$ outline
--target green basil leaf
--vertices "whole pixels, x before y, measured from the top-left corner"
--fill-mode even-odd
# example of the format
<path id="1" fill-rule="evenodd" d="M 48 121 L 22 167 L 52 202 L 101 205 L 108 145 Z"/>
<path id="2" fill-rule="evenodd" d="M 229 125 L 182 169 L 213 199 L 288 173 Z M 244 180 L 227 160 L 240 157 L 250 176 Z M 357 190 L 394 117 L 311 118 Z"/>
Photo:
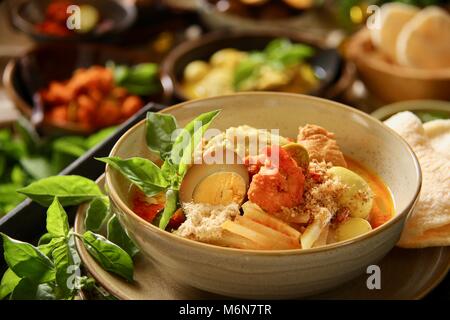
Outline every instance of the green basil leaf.
<path id="1" fill-rule="evenodd" d="M 69 298 L 73 296 L 76 289 L 76 282 L 77 272 L 79 273 L 80 262 L 80 258 L 74 246 L 74 240 L 72 235 L 69 241 L 65 241 L 58 246 L 53 250 L 52 255 L 54 261 L 56 273 L 55 277 L 58 288 L 61 295 L 65 298 Z"/>
<path id="2" fill-rule="evenodd" d="M 85 224 L 85 228 L 90 231 L 97 232 L 101 229 L 110 213 L 109 206 L 110 205 L 108 196 L 99 197 L 94 199 L 90 202 L 89 206 L 86 211 Z"/>
<path id="3" fill-rule="evenodd" d="M 107 226 L 107 236 L 108 240 L 109 240 L 117 245 L 127 252 L 133 258 L 139 251 L 139 250 L 121 225 L 116 215 L 114 215 L 109 219 Z"/>
<path id="4" fill-rule="evenodd" d="M 109 127 L 101 130 L 93 134 L 88 137 L 85 143 L 86 148 L 89 149 L 93 148 L 93 147 L 107 139 L 109 137 L 116 131 L 117 127 L 113 126 L 115 127 Z"/>
<path id="5" fill-rule="evenodd" d="M 172 115 L 168 114 L 156 113 L 152 112 L 148 112 L 146 120 L 146 138 L 147 144 L 151 151 L 158 153 L 163 160 L 169 155 L 172 148 L 173 143 L 172 136 L 173 132 L 177 129 L 177 124 L 176 120 Z"/>
<path id="6" fill-rule="evenodd" d="M 26 278 L 22 278 L 18 284 L 15 288 L 11 295 L 11 300 L 54 300 L 56 299 L 53 287 L 46 283 L 40 284 L 32 281 Z"/>
<path id="7" fill-rule="evenodd" d="M 145 85 L 146 84 L 157 78 L 158 74 L 158 65 L 154 63 L 142 63 L 136 65 L 131 68 L 127 78 L 126 79 L 127 82 Z"/>
<path id="8" fill-rule="evenodd" d="M 183 178 L 191 162 L 194 150 L 201 141 L 201 137 L 210 124 L 220 112 L 220 110 L 216 110 L 210 112 L 204 113 L 197 117 L 185 126 L 182 132 L 177 137 L 172 148 L 170 157 L 171 163 L 178 165 L 178 173 L 181 179 Z M 200 141 L 194 141 L 199 139 Z"/>
<path id="9" fill-rule="evenodd" d="M 53 238 L 53 235 L 49 233 L 45 233 L 40 237 L 38 242 L 38 246 L 46 245 L 50 243 Z"/>
<path id="10" fill-rule="evenodd" d="M 61 153 L 70 155 L 74 157 L 79 157 L 83 155 L 87 150 L 85 143 L 86 139 L 82 137 L 76 136 L 66 136 L 68 137 L 63 137 L 56 139 L 53 143 L 53 150 Z"/>
<path id="11" fill-rule="evenodd" d="M 259 75 L 261 66 L 265 63 L 265 57 L 263 53 L 257 52 L 251 52 L 247 58 L 242 60 L 235 69 L 233 79 L 233 86 L 237 91 L 242 90 L 243 84 L 250 79 L 257 77 Z"/>
<path id="12" fill-rule="evenodd" d="M 0 232 L 3 238 L 4 258 L 8 265 L 17 276 L 30 279 L 36 282 L 41 283 L 52 281 L 55 276 L 53 263 L 48 257 L 37 248 L 30 244 L 13 239 Z"/>
<path id="13" fill-rule="evenodd" d="M 83 242 L 87 250 L 100 265 L 106 270 L 116 274 L 124 278 L 129 281 L 133 281 L 133 262 L 128 253 L 115 244 L 111 242 L 102 236 L 91 232 L 92 231 L 88 231 L 83 234 Z"/>
<path id="14" fill-rule="evenodd" d="M 0 283 L 0 300 L 4 299 L 6 297 L 12 293 L 14 289 L 20 281 L 22 279 L 16 275 L 10 268 L 8 268 L 5 273 L 4 273 Z"/>
<path id="15" fill-rule="evenodd" d="M 152 196 L 157 194 L 169 186 L 169 182 L 165 178 L 160 168 L 150 160 L 138 157 L 134 157 L 126 159 L 121 159 L 118 157 L 107 157 L 103 158 L 95 158 L 98 160 L 106 163 L 119 171 L 129 180 L 143 191 L 147 196 Z"/>
<path id="16" fill-rule="evenodd" d="M 51 258 L 53 250 L 58 246 L 65 241 L 65 238 L 59 237 L 55 238 L 53 238 L 47 243 L 38 245 L 38 249 L 44 254 L 48 257 Z"/>
<path id="17" fill-rule="evenodd" d="M 0 153 L 0 179 L 1 181 L 2 177 L 6 170 L 6 163 L 7 161 L 6 156 Z"/>
<path id="18" fill-rule="evenodd" d="M 27 178 L 27 175 L 22 168 L 18 165 L 14 165 L 13 169 L 11 171 L 11 181 L 13 184 L 20 185 L 24 185 Z"/>
<path id="19" fill-rule="evenodd" d="M 23 195 L 16 192 L 16 191 L 19 186 L 15 184 L 11 184 L 10 183 L 6 184 L 0 184 L 0 204 L 11 204 L 16 205 L 26 199 L 27 198 Z"/>
<path id="20" fill-rule="evenodd" d="M 78 205 L 79 204 L 90 200 L 103 194 L 95 182 L 89 179 L 79 176 L 71 175 L 73 176 L 53 176 L 36 181 L 25 187 L 18 190 L 17 191 L 27 196 L 33 200 L 44 206 L 49 206 L 53 201 L 54 197 L 58 197 L 59 200 L 62 206 Z"/>
<path id="21" fill-rule="evenodd" d="M 42 142 L 34 126 L 28 119 L 23 116 L 19 116 L 17 120 L 14 124 L 14 128 L 15 130 L 26 145 L 28 150 L 30 150 L 34 152 L 41 146 Z"/>
<path id="22" fill-rule="evenodd" d="M 178 191 L 170 189 L 166 191 L 166 201 L 163 213 L 159 222 L 159 228 L 165 230 L 171 218 L 177 209 L 178 205 Z"/>
<path id="23" fill-rule="evenodd" d="M 43 157 L 25 157 L 20 160 L 20 163 L 27 173 L 35 179 L 41 179 L 52 175 L 54 172 L 51 166 L 51 165 L 47 159 Z"/>
<path id="24" fill-rule="evenodd" d="M 61 205 L 57 197 L 55 197 L 52 203 L 48 209 L 47 212 L 46 227 L 48 232 L 54 237 L 64 237 L 68 234 L 69 230 L 68 218 L 66 213 L 64 209 Z"/>

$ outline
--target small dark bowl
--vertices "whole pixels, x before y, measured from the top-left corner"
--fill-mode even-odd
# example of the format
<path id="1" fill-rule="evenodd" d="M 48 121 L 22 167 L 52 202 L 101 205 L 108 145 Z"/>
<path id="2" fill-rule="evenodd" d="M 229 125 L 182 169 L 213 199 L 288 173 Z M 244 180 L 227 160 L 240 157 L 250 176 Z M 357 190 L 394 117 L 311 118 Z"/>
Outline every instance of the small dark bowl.
<path id="1" fill-rule="evenodd" d="M 41 89 L 46 87 L 52 81 L 59 81 L 69 79 L 77 68 L 95 65 L 103 65 L 110 60 L 120 64 L 133 65 L 138 63 L 149 62 L 149 54 L 145 51 L 137 51 L 129 49 L 123 49 L 107 45 L 89 44 L 76 45 L 64 43 L 58 44 L 43 44 L 37 46 L 21 56 L 10 61 L 4 70 L 3 81 L 7 92 L 17 107 L 27 118 L 31 118 L 34 107 L 33 96 Z M 63 125 L 52 123 L 44 119 L 39 128 L 46 134 L 89 134 L 93 132 L 75 124 Z M 145 102 L 153 102 L 168 103 L 172 93 L 161 86 L 161 92 L 155 95 L 142 97 Z"/>
<path id="2" fill-rule="evenodd" d="M 182 84 L 183 72 L 186 66 L 191 62 L 195 60 L 208 60 L 210 56 L 219 50 L 226 48 L 233 48 L 244 51 L 261 50 L 272 40 L 276 38 L 283 37 L 287 38 L 296 43 L 302 43 L 307 44 L 315 48 L 316 54 L 308 60 L 315 70 L 320 69 L 324 75 L 320 82 L 319 87 L 307 94 L 331 98 L 339 94 L 335 87 L 339 84 L 340 88 L 343 86 L 340 80 L 345 72 L 345 64 L 339 53 L 334 49 L 328 49 L 319 41 L 306 35 L 288 32 L 248 32 L 229 31 L 225 32 L 214 32 L 203 36 L 197 40 L 184 42 L 171 51 L 169 55 L 164 60 L 161 67 L 162 73 L 162 81 L 165 87 L 171 88 L 174 93 L 175 97 L 182 101 L 189 100 L 183 91 Z"/>
<path id="3" fill-rule="evenodd" d="M 134 23 L 137 17 L 137 10 L 134 1 L 130 0 L 98 0 L 94 1 L 80 0 L 72 0 L 70 3 L 74 5 L 87 4 L 95 6 L 100 13 L 103 22 L 90 32 L 83 34 L 74 34 L 66 36 L 56 36 L 47 34 L 40 32 L 35 28 L 36 24 L 44 21 L 46 9 L 51 0 L 26 0 L 22 1 L 15 1 L 11 3 L 12 23 L 19 29 L 33 38 L 38 41 L 63 41 L 67 42 L 86 41 L 92 41 L 106 38 L 110 38 L 117 34 L 126 30 Z"/>

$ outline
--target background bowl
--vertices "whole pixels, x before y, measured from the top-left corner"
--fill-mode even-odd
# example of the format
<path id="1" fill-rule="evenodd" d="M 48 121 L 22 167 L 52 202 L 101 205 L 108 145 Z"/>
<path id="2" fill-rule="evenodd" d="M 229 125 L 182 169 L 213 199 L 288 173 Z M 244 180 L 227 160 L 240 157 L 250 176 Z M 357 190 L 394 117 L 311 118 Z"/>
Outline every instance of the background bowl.
<path id="1" fill-rule="evenodd" d="M 182 82 L 183 72 L 186 66 L 191 62 L 195 60 L 208 60 L 216 51 L 226 48 L 233 48 L 244 51 L 259 50 L 263 49 L 272 39 L 283 37 L 288 38 L 292 41 L 298 43 L 304 43 L 313 46 L 316 50 L 316 55 L 309 60 L 313 67 L 325 73 L 325 77 L 321 82 L 318 89 L 309 93 L 315 95 L 329 97 L 339 95 L 346 87 L 345 83 L 349 83 L 352 77 L 347 75 L 348 71 L 337 50 L 324 48 L 323 44 L 315 38 L 309 36 L 296 33 L 275 31 L 277 32 L 248 32 L 228 31 L 226 32 L 215 32 L 206 35 L 197 40 L 184 42 L 171 51 L 169 55 L 164 60 L 161 67 L 163 77 L 162 81 L 166 87 L 172 87 L 176 97 L 182 101 L 189 100 L 183 91 Z"/>
<path id="2" fill-rule="evenodd" d="M 414 113 L 429 113 L 432 115 L 434 114 L 440 117 L 450 119 L 450 102 L 446 101 L 432 100 L 411 100 L 407 101 L 399 102 L 387 105 L 380 108 L 371 113 L 372 116 L 382 121 L 386 120 L 393 115 L 399 112 L 406 111 L 410 111 Z"/>
<path id="3" fill-rule="evenodd" d="M 131 65 L 139 63 L 147 62 L 151 59 L 146 51 L 137 51 L 121 49 L 105 45 L 91 44 L 76 45 L 72 44 L 42 44 L 32 49 L 23 55 L 10 61 L 5 69 L 3 77 L 4 84 L 7 92 L 18 108 L 26 117 L 30 118 L 33 111 L 33 95 L 41 89 L 46 87 L 51 81 L 58 80 L 65 80 L 69 79 L 77 68 L 95 65 L 104 65 L 109 60 L 113 61 L 119 64 L 124 64 Z M 42 126 L 43 132 L 51 134 L 63 134 L 67 133 L 82 134 L 87 134 L 92 133 L 81 126 L 76 124 L 62 125 L 49 122 L 44 119 Z M 171 95 L 170 91 L 162 89 L 161 93 L 143 98 L 145 102 L 150 101 L 155 101 L 167 103 Z"/>
<path id="4" fill-rule="evenodd" d="M 394 102 L 406 100 L 431 99 L 450 100 L 450 69 L 429 70 L 415 69 L 401 66 L 390 63 L 384 60 L 375 50 L 371 42 L 368 29 L 363 29 L 351 38 L 347 46 L 346 51 L 348 58 L 356 64 L 359 73 L 363 81 L 371 93 L 385 102 Z"/>
<path id="5" fill-rule="evenodd" d="M 318 248 L 303 250 L 257 251 L 218 247 L 186 239 L 161 230 L 137 216 L 129 207 L 130 185 L 121 174 L 107 166 L 106 171 L 106 188 L 111 199 L 112 209 L 135 242 L 160 271 L 167 274 L 176 281 L 207 291 L 223 295 L 244 298 L 292 298 L 315 294 L 337 286 L 363 273 L 369 265 L 376 263 L 389 252 L 398 240 L 406 218 L 414 206 L 419 193 L 421 182 L 420 167 L 414 154 L 405 141 L 379 121 L 359 111 L 331 101 L 302 95 L 274 93 L 244 93 L 186 102 L 162 111 L 175 115 L 181 127 L 200 113 L 220 108 L 222 112 L 211 126 L 223 130 L 231 126 L 246 124 L 259 128 L 280 128 L 280 134 L 295 138 L 299 126 L 308 123 L 318 124 L 335 133 L 339 144 L 345 154 L 353 158 L 377 172 L 393 193 L 396 215 L 387 223 L 365 235 L 347 241 Z M 145 141 L 145 122 L 140 122 L 126 133 L 116 144 L 110 155 L 124 157 L 139 156 L 155 159 L 155 155 L 150 153 Z"/>
<path id="6" fill-rule="evenodd" d="M 213 30 L 224 29 L 233 29 L 243 31 L 273 31 L 294 30 L 312 35 L 325 38 L 330 29 L 334 28 L 335 24 L 335 17 L 329 8 L 333 0 L 327 0 L 318 2 L 310 8 L 301 10 L 292 8 L 281 1 L 271 1 L 261 6 L 246 5 L 238 0 L 233 3 L 240 3 L 239 7 L 232 7 L 226 8 L 225 1 L 221 2 L 221 10 L 218 10 L 216 5 L 207 0 L 196 0 L 197 4 L 197 11 L 203 23 Z M 254 16 L 257 11 L 259 16 Z"/>
<path id="7" fill-rule="evenodd" d="M 12 22 L 16 27 L 36 40 L 41 41 L 71 41 L 75 42 L 83 40 L 97 40 L 100 38 L 107 38 L 124 31 L 130 27 L 135 22 L 137 15 L 137 11 L 133 0 L 98 0 L 94 1 L 78 0 L 69 1 L 73 5 L 88 4 L 95 6 L 100 13 L 104 25 L 99 25 L 92 31 L 86 34 L 75 34 L 67 36 L 56 36 L 43 33 L 36 30 L 35 25 L 45 20 L 45 12 L 47 7 L 51 0 L 20 0 L 11 2 L 11 10 Z"/>

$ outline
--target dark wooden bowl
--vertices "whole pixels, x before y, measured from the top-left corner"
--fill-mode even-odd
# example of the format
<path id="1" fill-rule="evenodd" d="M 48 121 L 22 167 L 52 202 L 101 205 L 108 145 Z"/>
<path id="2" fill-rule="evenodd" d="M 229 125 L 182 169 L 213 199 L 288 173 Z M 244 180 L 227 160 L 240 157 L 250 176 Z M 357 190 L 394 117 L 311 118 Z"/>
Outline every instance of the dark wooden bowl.
<path id="1" fill-rule="evenodd" d="M 101 26 L 96 27 L 94 30 L 86 34 L 74 34 L 66 36 L 58 36 L 50 35 L 37 31 L 35 26 L 44 20 L 46 9 L 51 0 L 17 0 L 10 3 L 11 8 L 12 22 L 17 28 L 30 36 L 37 41 L 61 41 L 68 42 L 91 41 L 112 37 L 128 29 L 135 21 L 137 17 L 137 10 L 134 1 L 126 0 L 98 0 L 94 1 L 80 0 L 73 0 L 69 2 L 74 5 L 85 4 L 89 4 L 95 6 L 101 14 L 102 19 L 105 23 Z"/>
<path id="2" fill-rule="evenodd" d="M 214 32 L 203 36 L 197 40 L 184 42 L 171 51 L 163 62 L 161 67 L 162 73 L 162 81 L 165 86 L 172 89 L 176 98 L 183 101 L 189 100 L 183 91 L 181 83 L 184 69 L 191 62 L 195 60 L 208 60 L 212 54 L 221 49 L 228 48 L 233 48 L 244 51 L 261 50 L 273 39 L 281 37 L 289 38 L 292 42 L 308 44 L 316 49 L 316 55 L 308 60 L 315 69 L 319 68 L 325 72 L 325 76 L 322 80 L 318 88 L 308 94 L 325 97 L 329 97 L 329 92 L 336 92 L 333 88 L 339 81 L 345 69 L 345 63 L 338 52 L 334 49 L 327 48 L 319 41 L 309 36 L 296 33 L 274 31 L 276 32 L 241 32 L 229 30 L 225 32 Z"/>
<path id="3" fill-rule="evenodd" d="M 130 65 L 152 61 L 147 51 L 128 50 L 106 45 L 90 44 L 74 45 L 76 44 L 59 44 L 43 44 L 37 46 L 21 56 L 10 61 L 4 70 L 3 81 L 7 92 L 19 110 L 29 119 L 33 113 L 33 97 L 40 89 L 44 88 L 52 81 L 69 79 L 77 68 L 95 65 L 103 65 L 110 60 L 120 64 Z M 40 127 L 45 134 L 88 134 L 93 133 L 76 124 L 62 125 L 50 122 L 44 119 Z M 162 86 L 161 93 L 155 95 L 142 97 L 145 102 L 155 102 L 166 103 L 170 102 L 171 92 Z"/>

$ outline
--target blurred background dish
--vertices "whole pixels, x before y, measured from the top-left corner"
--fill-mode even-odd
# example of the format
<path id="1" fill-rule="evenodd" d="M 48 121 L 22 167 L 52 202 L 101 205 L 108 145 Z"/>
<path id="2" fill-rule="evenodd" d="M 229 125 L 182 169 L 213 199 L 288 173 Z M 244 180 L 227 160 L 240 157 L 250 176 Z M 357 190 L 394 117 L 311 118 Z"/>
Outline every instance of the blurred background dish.
<path id="1" fill-rule="evenodd" d="M 417 115 L 423 123 L 430 121 L 441 119 L 450 119 L 450 102 L 446 101 L 432 100 L 411 100 L 409 101 L 404 101 L 391 104 L 382 107 L 371 113 L 372 116 L 382 121 L 383 121 L 395 114 L 404 111 L 410 111 Z"/>
<path id="2" fill-rule="evenodd" d="M 151 58 L 144 52 L 116 48 L 104 45 L 85 44 L 81 45 L 59 44 L 39 45 L 22 56 L 11 61 L 6 68 L 4 75 L 4 83 L 8 93 L 21 112 L 42 128 L 44 132 L 54 134 L 68 133 L 89 134 L 103 127 L 118 124 L 136 111 L 136 105 L 130 112 L 126 112 L 109 121 L 84 125 L 81 119 L 80 97 L 98 100 L 95 105 L 89 107 L 100 122 L 115 112 L 123 111 L 124 105 L 110 105 L 116 100 L 120 100 L 118 95 L 124 98 L 131 95 L 139 96 L 139 106 L 148 101 L 157 101 L 164 102 L 167 97 L 160 83 L 158 67 L 154 64 L 140 65 L 145 67 L 137 70 L 137 80 L 129 82 L 130 73 L 133 69 L 126 67 L 148 62 Z M 99 88 L 99 77 L 109 77 L 110 84 L 106 84 L 106 89 Z M 77 83 L 71 92 L 67 89 L 73 85 L 68 82 L 69 78 Z M 59 97 L 49 99 L 49 93 L 54 95 L 54 91 L 58 93 Z M 58 116 L 53 116 L 52 111 L 59 112 Z M 86 70 L 79 70 L 77 75 L 77 69 L 92 67 Z M 93 92 L 99 89 L 101 94 Z M 137 82 L 144 81 L 143 85 Z M 114 89 L 118 87 L 123 89 Z"/>
<path id="3" fill-rule="evenodd" d="M 355 63 L 361 78 L 371 93 L 380 99 L 385 102 L 395 102 L 404 100 L 425 99 L 433 99 L 450 100 L 450 69 L 420 69 L 401 66 L 393 63 L 387 60 L 376 51 L 372 43 L 368 30 L 363 29 L 351 38 L 347 44 L 346 53 L 349 60 Z"/>
<path id="4" fill-rule="evenodd" d="M 36 40 L 43 41 L 56 41 L 60 40 L 67 41 L 96 40 L 117 34 L 129 28 L 136 21 L 137 12 L 134 1 L 130 0 L 121 1 L 119 0 L 96 0 L 95 2 L 79 0 L 73 1 L 41 0 L 19 0 L 11 3 L 12 21 L 16 27 Z M 68 5 L 79 5 L 81 20 L 80 29 L 71 30 L 66 27 L 67 20 L 70 15 L 67 11 Z"/>
<path id="5" fill-rule="evenodd" d="M 205 24 L 212 29 L 219 29 L 226 28 L 237 29 L 243 31 L 266 31 L 294 29 L 300 32 L 307 32 L 318 37 L 326 37 L 327 32 L 336 21 L 329 10 L 330 1 L 275 0 L 261 1 L 231 0 L 197 0 L 199 16 Z M 328 2 L 327 6 L 323 2 Z"/>
<path id="6" fill-rule="evenodd" d="M 280 32 L 234 32 L 217 32 L 208 34 L 197 40 L 182 43 L 169 54 L 162 64 L 163 82 L 167 87 L 172 86 L 175 96 L 181 100 L 187 100 L 192 97 L 183 84 L 185 72 L 190 63 L 194 61 L 207 61 L 217 52 L 224 53 L 223 49 L 231 48 L 247 52 L 258 50 L 262 50 L 272 41 L 276 39 L 288 39 L 295 44 L 302 44 L 310 46 L 314 49 L 314 55 L 305 60 L 309 65 L 314 77 L 317 77 L 317 82 L 313 87 L 309 87 L 309 90 L 304 87 L 307 93 L 323 96 L 326 96 L 332 92 L 336 94 L 333 90 L 333 86 L 338 84 L 340 79 L 345 72 L 344 63 L 339 54 L 336 50 L 324 48 L 321 42 L 312 37 L 298 33 Z M 296 93 L 306 93 L 301 91 L 301 87 L 285 89 L 292 92 L 298 89 Z M 214 58 L 219 58 L 217 54 Z"/>

